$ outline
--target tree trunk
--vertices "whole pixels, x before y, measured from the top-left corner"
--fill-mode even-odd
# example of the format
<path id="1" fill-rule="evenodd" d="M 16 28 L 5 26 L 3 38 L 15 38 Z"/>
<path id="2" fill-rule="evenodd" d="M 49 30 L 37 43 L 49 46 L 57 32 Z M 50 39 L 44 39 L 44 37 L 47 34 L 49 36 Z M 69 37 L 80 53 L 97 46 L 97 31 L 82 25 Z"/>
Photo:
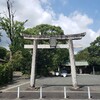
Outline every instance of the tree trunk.
<path id="1" fill-rule="evenodd" d="M 12 58 L 12 51 L 10 49 L 10 62 Z"/>

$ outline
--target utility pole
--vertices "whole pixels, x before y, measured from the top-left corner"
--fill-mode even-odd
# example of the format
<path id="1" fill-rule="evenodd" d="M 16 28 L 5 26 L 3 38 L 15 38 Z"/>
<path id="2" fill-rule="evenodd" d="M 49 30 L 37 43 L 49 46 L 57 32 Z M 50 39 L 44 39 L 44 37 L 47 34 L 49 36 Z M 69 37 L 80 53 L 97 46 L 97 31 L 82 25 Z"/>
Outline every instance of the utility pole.
<path id="1" fill-rule="evenodd" d="M 13 14 L 11 12 L 11 7 L 10 0 L 7 0 L 7 7 L 8 13 L 8 17 L 10 21 L 10 27 L 9 28 L 10 32 L 10 36 L 11 42 L 14 40 L 11 38 L 12 32 L 13 29 L 12 28 Z M 10 61 L 12 58 L 12 53 L 10 49 Z"/>

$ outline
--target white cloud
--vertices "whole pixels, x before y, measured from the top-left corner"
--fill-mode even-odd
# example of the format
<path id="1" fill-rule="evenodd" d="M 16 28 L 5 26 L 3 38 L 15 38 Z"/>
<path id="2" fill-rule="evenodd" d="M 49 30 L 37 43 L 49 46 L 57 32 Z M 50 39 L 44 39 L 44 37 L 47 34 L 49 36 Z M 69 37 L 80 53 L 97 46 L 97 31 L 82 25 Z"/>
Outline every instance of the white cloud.
<path id="1" fill-rule="evenodd" d="M 74 14 L 70 16 L 66 16 L 62 14 L 59 15 L 59 19 L 56 21 L 54 21 L 54 24 L 58 25 L 62 25 L 61 26 L 65 32 L 65 34 L 69 33 L 70 34 L 77 33 L 78 31 L 78 33 L 83 31 L 87 31 L 85 30 L 87 29 L 89 25 L 93 23 L 93 20 L 87 16 L 85 15 L 83 15 L 79 13 L 76 14 L 72 13 Z"/>
<path id="2" fill-rule="evenodd" d="M 17 11 L 16 15 L 17 13 L 16 19 L 19 20 L 24 20 L 28 19 L 28 21 L 26 25 L 28 27 L 32 27 L 39 24 L 45 23 L 49 23 L 50 24 L 52 20 L 52 16 L 54 16 L 54 14 L 52 10 L 51 11 L 49 6 L 47 10 L 46 8 L 46 10 L 42 8 L 41 3 L 46 3 L 49 1 L 45 0 L 26 0 L 28 1 L 22 0 L 18 0 L 20 1 L 16 1 L 16 6 L 15 4 Z"/>
<path id="3" fill-rule="evenodd" d="M 72 14 L 71 17 L 73 21 L 77 23 L 80 28 L 84 28 L 93 23 L 93 20 L 86 15 L 85 14 L 83 15 L 78 12 L 76 12 Z"/>
<path id="4" fill-rule="evenodd" d="M 42 2 L 46 4 L 48 4 L 48 0 L 39 0 Z"/>
<path id="5" fill-rule="evenodd" d="M 85 37 L 80 41 L 79 42 L 79 43 L 83 43 L 83 44 L 85 47 L 89 45 L 89 43 L 93 41 L 99 34 L 100 30 L 99 30 L 96 32 L 89 28 L 89 25 L 93 24 L 93 19 L 89 18 L 88 15 L 84 14 L 79 13 L 81 12 L 76 12 L 75 10 L 75 12 L 70 14 L 69 16 L 65 16 L 64 14 L 59 14 L 57 19 L 56 17 L 57 15 L 52 8 L 52 6 L 50 4 L 50 0 L 15 0 L 14 3 L 15 1 L 14 6 L 15 11 L 16 9 L 16 14 L 15 19 L 18 20 L 23 21 L 27 19 L 28 19 L 28 22 L 26 23 L 26 27 L 31 27 L 35 26 L 39 24 L 45 23 L 54 25 L 61 26 L 64 31 L 65 34 L 73 34 L 78 33 L 85 32 L 87 33 Z M 3 2 L 3 5 L 1 6 L 0 7 L 0 9 L 4 8 L 6 6 L 6 2 L 4 6 L 4 4 L 4 0 L 0 0 L 0 5 Z M 43 3 L 44 3 L 46 7 L 43 7 Z"/>
<path id="6" fill-rule="evenodd" d="M 81 40 L 77 41 L 74 42 L 76 43 L 83 46 L 84 49 L 85 47 L 89 46 L 90 43 L 96 39 L 96 37 L 100 35 L 100 30 L 97 32 L 96 32 L 89 28 L 89 25 L 93 24 L 93 19 L 89 18 L 87 15 L 83 14 L 77 12 L 76 14 L 76 12 L 74 13 L 69 16 L 65 16 L 64 14 L 60 14 L 59 17 L 59 19 L 55 21 L 54 19 L 53 24 L 59 26 L 57 25 L 61 26 L 64 31 L 65 34 L 75 34 L 79 33 L 86 32 L 86 36 Z"/>

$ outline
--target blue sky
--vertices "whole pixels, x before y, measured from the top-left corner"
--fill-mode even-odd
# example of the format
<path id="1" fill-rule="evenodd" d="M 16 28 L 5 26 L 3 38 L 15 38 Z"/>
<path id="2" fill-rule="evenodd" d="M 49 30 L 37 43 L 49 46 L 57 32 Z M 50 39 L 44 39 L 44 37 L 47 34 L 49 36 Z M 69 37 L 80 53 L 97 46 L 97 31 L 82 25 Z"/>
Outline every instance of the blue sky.
<path id="1" fill-rule="evenodd" d="M 12 0 L 10 1 L 14 1 L 13 6 L 13 11 L 16 11 L 15 16 L 15 20 L 22 21 L 26 21 L 24 20 L 28 19 L 28 21 L 25 25 L 26 28 L 31 27 L 33 27 L 40 24 L 49 24 L 57 26 L 59 26 L 64 30 L 64 34 L 74 34 L 84 32 L 86 32 L 86 36 L 80 41 L 75 42 L 75 45 L 82 45 L 83 47 L 84 48 L 88 46 L 89 46 L 90 43 L 95 40 L 97 36 L 100 36 L 100 0 Z M 6 5 L 6 0 L 0 0 L 0 12 L 2 16 L 3 14 L 1 13 L 6 12 L 7 12 Z M 9 42 L 7 38 L 6 40 L 4 36 L 2 39 L 2 43 L 0 43 L 0 45 L 7 47 Z M 4 35 L 5 37 L 5 34 Z"/>
<path id="2" fill-rule="evenodd" d="M 100 0 L 48 0 L 51 2 L 52 8 L 52 10 L 53 8 L 58 15 L 60 14 L 58 13 L 63 13 L 68 16 L 72 13 L 76 11 L 83 13 L 81 14 L 86 14 L 87 15 L 91 18 L 93 19 L 94 23 L 91 25 L 89 26 L 92 28 L 96 31 L 98 30 L 99 27 L 100 29 Z"/>

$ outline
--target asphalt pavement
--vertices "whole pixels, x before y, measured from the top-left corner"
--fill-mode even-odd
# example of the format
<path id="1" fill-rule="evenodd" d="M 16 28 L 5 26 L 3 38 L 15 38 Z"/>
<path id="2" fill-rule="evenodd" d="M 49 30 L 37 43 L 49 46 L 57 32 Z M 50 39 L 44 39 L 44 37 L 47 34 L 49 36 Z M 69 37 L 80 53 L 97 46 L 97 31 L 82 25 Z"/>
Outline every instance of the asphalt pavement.
<path id="1" fill-rule="evenodd" d="M 100 75 L 77 75 L 77 79 L 79 88 L 80 89 L 74 90 L 72 88 L 71 76 L 65 77 L 45 77 L 37 78 L 36 81 L 36 88 L 32 89 L 31 87 L 30 89 L 29 79 L 23 79 L 21 78 L 15 79 L 14 83 L 8 85 L 1 88 L 0 89 L 1 93 L 0 91 L 0 100 L 13 100 L 17 99 L 17 90 L 19 86 L 20 88 L 20 100 L 33 100 L 37 99 L 36 100 L 40 98 L 40 87 L 42 87 L 43 95 L 42 93 L 42 98 L 46 100 L 64 100 L 64 87 L 66 87 L 66 98 L 69 100 L 69 99 L 72 100 L 76 99 L 77 100 L 83 100 L 81 99 L 87 100 L 88 98 L 88 94 L 87 87 L 90 87 L 90 91 L 92 100 L 100 100 Z"/>
<path id="2" fill-rule="evenodd" d="M 44 99 L 64 99 L 64 93 L 62 92 L 43 92 L 42 97 Z M 39 99 L 40 97 L 40 93 L 38 92 L 21 92 L 20 95 L 20 99 L 24 99 L 22 100 L 27 99 Z M 69 99 L 88 99 L 88 94 L 86 93 L 76 92 L 72 92 L 74 93 L 67 93 L 66 98 Z M 5 93 L 0 93 L 0 100 L 5 99 L 12 99 L 10 100 L 15 99 L 17 98 L 17 92 L 3 92 Z M 91 93 L 91 98 L 94 99 L 99 99 L 100 100 L 100 93 Z"/>

